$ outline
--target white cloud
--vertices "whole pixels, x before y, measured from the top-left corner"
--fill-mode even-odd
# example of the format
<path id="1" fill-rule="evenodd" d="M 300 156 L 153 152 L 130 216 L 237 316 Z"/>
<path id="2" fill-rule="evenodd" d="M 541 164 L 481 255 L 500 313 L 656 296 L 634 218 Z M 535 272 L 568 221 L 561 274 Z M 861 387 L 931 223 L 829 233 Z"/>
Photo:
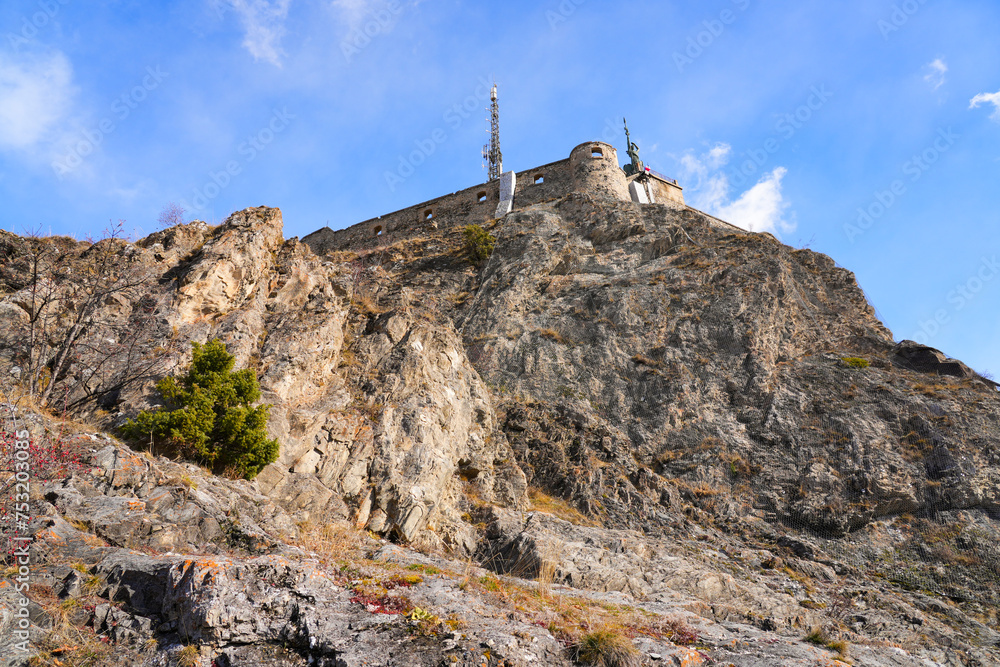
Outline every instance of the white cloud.
<path id="1" fill-rule="evenodd" d="M 945 75 L 948 71 L 948 67 L 941 58 L 937 58 L 926 66 L 927 73 L 923 77 L 926 82 L 931 85 L 932 90 L 936 90 L 942 86 L 945 82 Z"/>
<path id="2" fill-rule="evenodd" d="M 728 161 L 731 153 L 731 146 L 728 144 L 719 142 L 707 153 L 709 167 L 714 168 L 718 168 L 725 165 Z"/>
<path id="3" fill-rule="evenodd" d="M 733 202 L 717 206 L 709 212 L 726 221 L 753 232 L 769 232 L 773 234 L 795 231 L 795 222 L 784 219 L 789 205 L 781 192 L 782 180 L 787 173 L 787 168 L 777 167 Z"/>
<path id="4" fill-rule="evenodd" d="M 336 9 L 340 11 L 344 21 L 352 28 L 360 25 L 363 19 L 371 12 L 373 7 L 376 3 L 371 0 L 333 0 L 332 4 Z"/>
<path id="5" fill-rule="evenodd" d="M 994 110 L 990 117 L 992 119 L 1000 123 L 1000 91 L 993 93 L 982 93 L 978 94 L 971 99 L 969 107 L 970 109 L 975 108 L 984 103 L 986 103 L 994 105 Z"/>
<path id="6" fill-rule="evenodd" d="M 731 186 L 728 176 L 721 170 L 729 162 L 732 152 L 731 145 L 720 142 L 701 154 L 688 151 L 678 158 L 681 168 L 681 180 L 685 183 L 686 195 L 691 205 L 745 229 L 756 232 L 769 232 L 776 235 L 782 232 L 792 232 L 796 226 L 795 222 L 785 219 L 789 206 L 782 193 L 782 180 L 787 173 L 787 168 L 778 167 L 767 173 L 752 187 L 742 193 L 733 201 L 730 197 Z"/>
<path id="7" fill-rule="evenodd" d="M 30 149 L 40 143 L 53 141 L 61 123 L 70 113 L 72 100 L 75 90 L 72 84 L 72 68 L 68 59 L 60 51 L 46 57 L 38 56 L 20 56 L 16 58 L 0 53 L 0 148 Z"/>
<path id="8" fill-rule="evenodd" d="M 689 175 L 696 176 L 700 182 L 707 175 L 707 168 L 704 162 L 691 153 L 686 153 L 679 158 L 681 166 L 685 174 Z"/>
<path id="9" fill-rule="evenodd" d="M 730 145 L 720 142 L 698 157 L 692 151 L 688 151 L 679 158 L 682 167 L 687 176 L 696 178 L 694 189 L 700 189 L 704 180 L 708 177 L 709 170 L 715 170 L 725 165 L 728 161 L 731 151 Z"/>
<path id="10" fill-rule="evenodd" d="M 278 67 L 281 67 L 281 57 L 285 55 L 280 43 L 285 33 L 284 23 L 292 0 L 229 0 L 232 7 L 239 16 L 245 31 L 245 35 L 242 44 L 256 60 L 264 60 Z"/>
<path id="11" fill-rule="evenodd" d="M 730 188 L 727 176 L 721 173 L 717 173 L 708 178 L 706 182 L 703 182 L 694 197 L 693 201 L 697 208 L 707 211 L 715 211 L 725 202 Z"/>

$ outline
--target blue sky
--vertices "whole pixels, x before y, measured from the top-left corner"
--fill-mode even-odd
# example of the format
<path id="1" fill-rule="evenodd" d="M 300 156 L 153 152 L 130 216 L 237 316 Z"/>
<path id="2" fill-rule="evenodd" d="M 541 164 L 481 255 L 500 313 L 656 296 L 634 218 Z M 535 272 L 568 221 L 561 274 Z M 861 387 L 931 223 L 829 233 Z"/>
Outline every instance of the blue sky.
<path id="1" fill-rule="evenodd" d="M 486 139 L 487 82 L 499 82 L 505 169 L 521 170 L 565 157 L 580 142 L 603 138 L 625 150 L 620 118 L 625 115 L 647 165 L 681 180 L 688 203 L 755 230 L 770 230 L 789 245 L 822 251 L 853 271 L 896 339 L 915 338 L 1000 377 L 1000 39 L 1000 4 L 993 0 L 873 0 L 832 3 L 726 0 L 699 3 L 578 0 L 491 3 L 454 0 L 182 0 L 171 2 L 52 0 L 5 0 L 0 12 L 0 226 L 74 235 L 100 234 L 110 220 L 124 219 L 136 236 L 154 231 L 160 211 L 170 202 L 184 203 L 188 216 L 218 223 L 234 210 L 263 204 L 283 209 L 286 236 L 302 236 L 326 224 L 337 228 L 485 181 L 480 150 Z"/>

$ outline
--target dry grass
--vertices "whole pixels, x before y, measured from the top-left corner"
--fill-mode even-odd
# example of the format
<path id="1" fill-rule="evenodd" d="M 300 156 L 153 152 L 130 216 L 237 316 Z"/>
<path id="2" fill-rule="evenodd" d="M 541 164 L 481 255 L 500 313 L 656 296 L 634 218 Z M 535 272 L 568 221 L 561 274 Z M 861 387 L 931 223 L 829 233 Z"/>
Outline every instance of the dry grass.
<path id="1" fill-rule="evenodd" d="M 745 479 L 754 475 L 758 470 L 745 460 L 740 454 L 727 452 L 722 454 L 720 457 L 727 469 L 728 473 L 732 479 Z"/>
<path id="2" fill-rule="evenodd" d="M 115 664 L 115 655 L 106 638 L 96 634 L 92 628 L 77 626 L 72 622 L 72 618 L 84 604 L 80 599 L 59 600 L 45 588 L 33 586 L 33 600 L 40 605 L 52 620 L 52 626 L 49 630 L 34 647 L 39 652 L 26 663 L 32 667 L 98 667 Z"/>
<path id="3" fill-rule="evenodd" d="M 641 354 L 636 354 L 630 360 L 637 365 L 645 366 L 650 369 L 661 369 L 665 366 L 663 363 L 645 355 Z"/>
<path id="4" fill-rule="evenodd" d="M 321 561 L 329 564 L 364 559 L 366 549 L 371 540 L 368 534 L 345 523 L 309 525 L 300 525 L 300 534 L 294 544 L 307 551 L 315 553 Z"/>
<path id="5" fill-rule="evenodd" d="M 367 293 L 356 290 L 351 302 L 352 307 L 359 313 L 365 315 L 380 315 L 388 310 L 378 305 L 378 300 Z"/>
<path id="6" fill-rule="evenodd" d="M 544 598 L 550 593 L 551 585 L 555 579 L 559 563 L 561 559 L 561 555 L 553 544 L 549 543 L 543 547 L 542 552 L 535 579 L 536 583 L 536 588 L 540 596 Z"/>
<path id="7" fill-rule="evenodd" d="M 529 487 L 528 492 L 532 510 L 543 512 L 577 525 L 593 527 L 600 527 L 601 524 L 573 507 L 566 501 L 546 494 L 537 488 Z"/>
<path id="8" fill-rule="evenodd" d="M 514 579 L 489 574 L 477 577 L 470 571 L 461 584 L 462 589 L 492 601 L 507 616 L 547 628 L 552 635 L 565 646 L 573 647 L 595 628 L 627 638 L 642 636 L 668 640 L 681 645 L 693 644 L 698 638 L 697 631 L 676 618 L 660 616 L 634 607 L 597 602 L 576 596 L 554 594 L 537 586 L 526 585 Z"/>
<path id="9" fill-rule="evenodd" d="M 638 667 L 641 663 L 640 655 L 630 640 L 615 629 L 604 628 L 585 634 L 573 647 L 574 660 L 583 665 L 592 665 L 600 667 Z"/>
<path id="10" fill-rule="evenodd" d="M 342 584 L 353 591 L 352 600 L 377 613 L 404 613 L 417 634 L 434 634 L 446 628 L 455 629 L 457 620 L 439 618 L 430 610 L 422 609 L 413 604 L 406 592 L 409 588 L 420 584 L 425 576 L 441 576 L 454 581 L 456 586 L 470 595 L 476 595 L 504 616 L 547 628 L 564 646 L 573 647 L 596 628 L 626 638 L 644 636 L 669 640 L 678 644 L 691 644 L 697 641 L 696 631 L 678 619 L 661 616 L 635 608 L 592 601 L 585 598 L 553 593 L 551 587 L 558 564 L 558 556 L 552 548 L 544 554 L 534 583 L 483 571 L 469 559 L 462 571 L 443 570 L 433 566 L 418 564 L 406 566 L 370 560 L 367 553 L 377 544 L 370 535 L 345 523 L 302 526 L 296 545 L 315 554 L 324 565 L 337 569 Z M 630 664 L 626 663 L 590 663 L 595 664 Z"/>
<path id="11" fill-rule="evenodd" d="M 348 368 L 356 366 L 359 364 L 357 357 L 352 348 L 345 348 L 341 352 L 338 368 Z"/>
<path id="12" fill-rule="evenodd" d="M 849 642 L 842 640 L 835 640 L 830 638 L 822 628 L 814 627 L 810 633 L 803 638 L 804 641 L 835 651 L 841 660 L 845 660 L 848 658 Z"/>
<path id="13" fill-rule="evenodd" d="M 180 667 L 197 667 L 199 662 L 200 652 L 197 646 L 193 645 L 188 645 L 177 652 L 176 659 L 176 664 Z"/>
<path id="14" fill-rule="evenodd" d="M 377 401 L 370 402 L 363 398 L 355 397 L 350 406 L 353 409 L 366 417 L 372 422 L 377 423 L 381 417 L 385 408 L 385 404 Z"/>
<path id="15" fill-rule="evenodd" d="M 72 630 L 64 631 L 54 630 L 45 636 L 38 654 L 29 659 L 27 664 L 31 667 L 95 667 L 115 664 L 113 648 L 90 631 L 73 627 Z"/>
<path id="16" fill-rule="evenodd" d="M 329 261 L 348 263 L 357 259 L 358 259 L 358 252 L 348 251 L 328 251 L 325 256 Z"/>
<path id="17" fill-rule="evenodd" d="M 584 664 L 629 666 L 631 639 L 642 635 L 688 645 L 698 640 L 696 632 L 680 620 L 660 616 L 632 607 L 596 602 L 585 598 L 554 593 L 551 588 L 558 564 L 558 555 L 553 548 L 544 553 L 534 583 L 484 572 L 469 560 L 463 572 L 454 572 L 423 564 L 402 565 L 371 560 L 370 553 L 382 543 L 371 535 L 344 522 L 321 524 L 302 524 L 295 545 L 315 555 L 320 564 L 333 570 L 338 584 L 352 590 L 352 602 L 362 605 L 372 613 L 405 614 L 411 632 L 426 637 L 458 629 L 462 623 L 454 618 L 440 618 L 433 610 L 419 607 L 410 599 L 411 589 L 422 584 L 426 576 L 442 577 L 496 609 L 498 614 L 546 628 L 567 648 L 580 647 L 580 660 L 592 660 Z M 62 634 L 53 633 L 44 653 L 32 665 L 59 667 L 98 667 L 111 657 L 111 648 L 87 628 L 74 628 L 67 623 L 76 602 L 69 602 L 49 612 L 62 628 Z M 174 656 L 176 664 L 198 664 L 181 662 L 182 657 L 198 658 L 197 646 L 189 646 Z M 560 508 L 565 505 L 543 494 L 542 498 Z M 93 591 L 97 586 L 88 581 L 84 590 Z M 94 584 L 100 584 L 99 577 L 92 577 Z M 52 596 L 53 606 L 61 604 Z"/>
<path id="18" fill-rule="evenodd" d="M 929 440 L 921 437 L 916 431 L 911 431 L 902 438 L 900 443 L 902 447 L 901 454 L 906 461 L 913 462 L 921 461 L 928 455 L 932 453 L 933 447 Z"/>
<path id="19" fill-rule="evenodd" d="M 567 344 L 567 340 L 560 334 L 556 331 L 550 328 L 546 328 L 538 331 L 539 336 L 555 342 L 561 344 Z"/>
<path id="20" fill-rule="evenodd" d="M 711 498 L 729 492 L 730 488 L 717 487 L 703 481 L 692 484 L 683 480 L 679 480 L 677 485 L 680 491 L 688 493 L 695 498 Z"/>
<path id="21" fill-rule="evenodd" d="M 196 490 L 198 487 L 198 483 L 186 474 L 178 476 L 173 476 L 164 481 L 164 485 L 183 488 L 187 491 Z"/>
<path id="22" fill-rule="evenodd" d="M 78 519 L 69 519 L 68 522 L 72 527 L 81 532 L 85 533 L 90 531 L 90 525 L 88 522 Z"/>
<path id="23" fill-rule="evenodd" d="M 680 459 L 684 453 L 684 450 L 672 449 L 666 449 L 656 456 L 655 460 L 660 466 L 664 466 L 675 460 Z"/>
<path id="24" fill-rule="evenodd" d="M 951 391 L 952 387 L 946 384 L 938 383 L 932 384 L 916 383 L 911 387 L 916 391 L 927 397 L 934 398 L 945 398 L 947 397 L 940 392 Z"/>

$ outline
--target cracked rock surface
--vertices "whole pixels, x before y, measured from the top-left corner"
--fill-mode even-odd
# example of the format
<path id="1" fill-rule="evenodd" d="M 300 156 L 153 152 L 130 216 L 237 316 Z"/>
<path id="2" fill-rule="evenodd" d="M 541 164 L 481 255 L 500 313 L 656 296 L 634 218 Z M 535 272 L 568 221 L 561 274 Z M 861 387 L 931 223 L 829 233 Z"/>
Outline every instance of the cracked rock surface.
<path id="1" fill-rule="evenodd" d="M 489 226 L 497 247 L 482 267 L 469 262 L 458 226 L 316 255 L 297 239 L 284 240 L 280 210 L 262 207 L 239 211 L 215 229 L 198 222 L 158 232 L 126 249 L 153 276 L 142 300 L 105 303 L 94 327 L 145 312 L 160 374 L 181 372 L 190 360 L 190 341 L 221 339 L 242 367 L 255 369 L 281 456 L 251 481 L 230 479 L 120 443 L 110 435 L 128 417 L 156 405 L 155 377 L 87 402 L 88 384 L 70 382 L 88 367 L 85 351 L 60 379 L 83 399 L 74 415 L 92 423 L 66 429 L 48 415 L 19 411 L 35 438 L 57 438 L 80 455 L 79 466 L 34 486 L 30 636 L 40 659 L 82 665 L 81 646 L 104 647 L 107 664 L 171 665 L 190 658 L 200 665 L 572 665 L 575 641 L 603 626 L 627 638 L 638 664 L 829 665 L 988 665 L 1000 662 L 997 578 L 1000 571 L 1000 395 L 996 385 L 937 349 L 892 339 L 850 273 L 822 254 L 786 247 L 769 235 L 742 232 L 688 207 L 623 203 L 578 193 L 513 212 Z M 28 284 L 13 259 L 0 267 L 0 375 L 15 383 Z M 0 584 L 0 665 L 28 664 L 11 645 L 17 601 L 10 572 Z M 62 261 L 75 268 L 88 262 L 87 244 L 59 240 Z M 11 258 L 21 240 L 0 231 L 0 255 Z"/>

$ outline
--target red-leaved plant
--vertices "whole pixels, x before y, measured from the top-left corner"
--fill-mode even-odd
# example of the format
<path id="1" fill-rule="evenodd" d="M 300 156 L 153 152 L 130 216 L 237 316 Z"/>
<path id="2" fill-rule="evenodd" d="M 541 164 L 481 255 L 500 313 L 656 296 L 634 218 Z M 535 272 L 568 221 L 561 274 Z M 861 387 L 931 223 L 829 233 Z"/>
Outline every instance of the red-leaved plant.
<path id="1" fill-rule="evenodd" d="M 7 562 L 17 545 L 24 544 L 16 540 L 27 536 L 29 524 L 34 517 L 38 505 L 30 500 L 38 497 L 41 486 L 49 481 L 63 479 L 82 469 L 80 449 L 72 446 L 61 422 L 53 432 L 47 428 L 40 434 L 36 430 L 29 430 L 14 404 L 0 404 L 0 552 Z M 25 441 L 17 435 L 28 432 L 27 449 L 17 443 Z M 26 457 L 21 451 L 28 452 Z"/>

